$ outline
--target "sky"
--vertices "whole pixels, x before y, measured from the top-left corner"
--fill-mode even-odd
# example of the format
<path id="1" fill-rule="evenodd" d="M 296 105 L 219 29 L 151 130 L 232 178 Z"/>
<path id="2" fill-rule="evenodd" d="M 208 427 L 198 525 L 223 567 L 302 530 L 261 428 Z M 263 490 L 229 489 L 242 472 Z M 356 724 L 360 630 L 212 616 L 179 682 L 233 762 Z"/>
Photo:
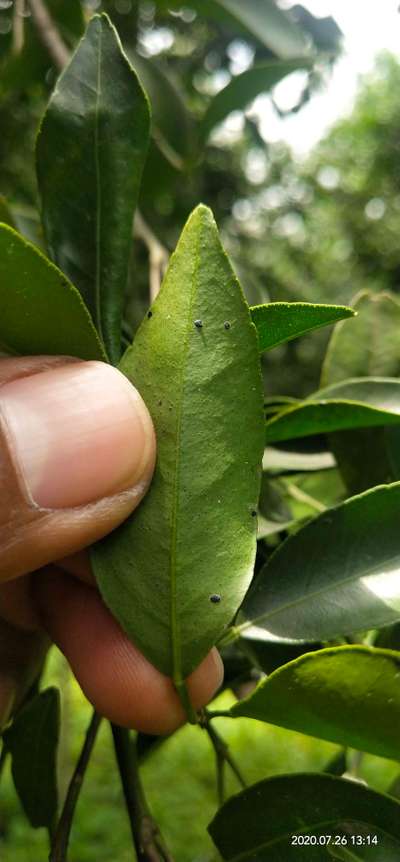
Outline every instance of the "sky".
<path id="1" fill-rule="evenodd" d="M 309 104 L 297 114 L 283 121 L 277 118 L 266 97 L 260 97 L 261 101 L 257 107 L 257 112 L 262 115 L 262 132 L 266 140 L 274 141 L 282 138 L 287 141 L 297 155 L 304 156 L 338 118 L 349 113 L 354 102 L 359 76 L 371 70 L 376 55 L 386 49 L 400 57 L 400 21 L 399 0 L 302 0 L 303 5 L 319 18 L 331 14 L 336 20 L 344 35 L 344 55 L 337 61 L 332 77 L 322 95 L 315 95 Z M 302 83 L 302 73 L 295 73 L 280 84 L 276 90 L 276 96 L 280 107 L 289 107 Z M 293 4 L 281 2 L 287 7 Z"/>

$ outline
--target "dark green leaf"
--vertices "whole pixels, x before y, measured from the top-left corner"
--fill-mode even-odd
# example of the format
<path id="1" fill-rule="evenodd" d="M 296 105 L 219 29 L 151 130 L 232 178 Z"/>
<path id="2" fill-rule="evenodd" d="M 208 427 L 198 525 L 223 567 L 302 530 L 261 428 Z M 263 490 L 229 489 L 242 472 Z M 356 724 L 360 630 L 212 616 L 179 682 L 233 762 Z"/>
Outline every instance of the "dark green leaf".
<path id="1" fill-rule="evenodd" d="M 345 306 L 337 306 L 297 302 L 290 303 L 282 302 L 277 302 L 251 307 L 252 318 L 258 332 L 260 351 L 266 351 L 300 336 L 312 330 L 337 323 L 337 321 L 354 316 L 354 310 Z"/>
<path id="2" fill-rule="evenodd" d="M 212 100 L 200 125 L 201 136 L 205 140 L 215 126 L 225 120 L 230 113 L 237 110 L 244 110 L 260 93 L 264 93 L 270 90 L 283 78 L 294 71 L 306 68 L 307 64 L 304 60 L 272 61 L 258 65 L 232 78 L 229 84 L 218 93 Z M 283 303 L 276 303 L 275 305 L 290 305 Z M 269 306 L 260 306 L 261 309 Z"/>
<path id="3" fill-rule="evenodd" d="M 248 698 L 237 703 L 229 710 L 231 717 L 240 716 L 256 719 L 391 759 L 400 760 L 400 743 L 398 729 L 400 725 L 400 653 L 388 650 L 356 646 L 343 646 L 319 651 L 304 655 L 277 670 L 261 682 Z"/>
<path id="4" fill-rule="evenodd" d="M 33 245 L 21 237 L 16 231 L 5 225 L 0 225 L 0 345 L 5 352 L 27 355 L 53 354 L 69 355 L 87 359 L 105 360 L 105 355 L 89 314 L 78 292 L 63 274 Z"/>
<path id="5" fill-rule="evenodd" d="M 266 442 L 271 443 L 340 430 L 400 424 L 400 381 L 392 378 L 359 378 L 342 382 L 318 391 L 304 401 L 291 405 L 266 421 Z"/>
<path id="6" fill-rule="evenodd" d="M 400 563 L 399 509 L 400 505 L 400 483 L 376 488 L 326 511 L 288 538 L 273 554 L 258 575 L 246 598 L 239 616 L 240 634 L 250 637 L 292 641 L 305 640 L 326 640 L 353 632 L 382 626 L 400 619 L 400 581 L 398 575 Z"/>
<path id="7" fill-rule="evenodd" d="M 59 694 L 57 689 L 49 688 L 36 696 L 19 712 L 12 725 L 4 733 L 4 742 L 12 757 L 12 775 L 17 792 L 27 817 L 34 828 L 45 827 L 52 829 L 57 811 L 57 780 L 56 763 L 59 734 L 60 713 Z"/>
<path id="8" fill-rule="evenodd" d="M 132 231 L 132 221 L 148 144 L 150 119 L 147 99 L 137 78 L 122 50 L 116 32 L 106 15 L 91 18 L 85 36 L 59 80 L 42 123 L 37 144 L 38 181 L 42 202 L 43 225 L 51 256 L 79 289 L 91 313 L 111 360 L 115 363 L 120 359 L 121 323 Z"/>
<path id="9" fill-rule="evenodd" d="M 0 223 L 6 224 L 14 229 L 16 227 L 14 218 L 12 214 L 11 210 L 6 200 L 3 195 L 0 195 Z"/>
<path id="10" fill-rule="evenodd" d="M 158 439 L 158 459 L 152 486 L 135 515 L 93 549 L 93 565 L 104 599 L 132 639 L 161 671 L 172 676 L 177 684 L 194 669 L 230 621 L 252 578 L 256 539 L 256 507 L 259 493 L 263 435 L 259 425 L 262 412 L 262 390 L 256 335 L 245 299 L 222 247 L 210 210 L 200 206 L 189 219 L 171 263 L 160 293 L 121 364 L 121 370 L 131 379 L 144 397 L 152 415 Z M 220 602 L 209 601 L 212 594 L 220 596 Z"/>
<path id="11" fill-rule="evenodd" d="M 291 835 L 318 836 L 342 834 L 347 837 L 348 848 L 352 850 L 351 835 L 378 835 L 378 853 L 385 849 L 388 854 L 379 856 L 380 861 L 394 862 L 400 855 L 400 805 L 393 799 L 354 782 L 328 775 L 299 774 L 272 777 L 252 786 L 230 799 L 219 811 L 209 827 L 209 832 L 224 860 L 228 862 L 323 862 L 332 858 L 329 852 L 329 846 L 294 846 L 291 842 Z M 391 855 L 395 848 L 398 856 Z"/>

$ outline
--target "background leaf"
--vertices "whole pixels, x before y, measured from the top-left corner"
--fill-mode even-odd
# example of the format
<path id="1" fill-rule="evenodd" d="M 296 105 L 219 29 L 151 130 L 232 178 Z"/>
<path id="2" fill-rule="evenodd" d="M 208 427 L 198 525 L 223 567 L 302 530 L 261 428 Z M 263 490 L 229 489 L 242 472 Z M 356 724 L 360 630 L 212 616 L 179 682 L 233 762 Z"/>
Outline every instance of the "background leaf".
<path id="1" fill-rule="evenodd" d="M 342 319 L 355 316 L 353 310 L 345 306 L 337 306 L 296 302 L 291 303 L 277 302 L 251 307 L 251 313 L 253 321 L 257 329 L 261 351 L 269 350 L 283 343 L 305 334 L 310 331 L 324 326 L 333 324 Z"/>
<path id="2" fill-rule="evenodd" d="M 78 292 L 63 274 L 37 248 L 8 226 L 0 224 L 0 344 L 6 352 L 24 355 L 46 354 L 75 356 L 84 359 L 106 360 L 106 357 L 88 312 Z"/>
<path id="3" fill-rule="evenodd" d="M 239 616 L 242 636 L 293 641 L 302 640 L 325 640 L 353 632 L 382 626 L 400 619 L 400 584 L 398 574 L 400 563 L 400 551 L 398 517 L 400 501 L 400 483 L 376 488 L 326 511 L 291 536 L 275 551 L 258 575 L 246 597 Z"/>
<path id="4" fill-rule="evenodd" d="M 397 425 L 400 421 L 400 381 L 390 378 L 361 378 L 342 382 L 318 391 L 304 401 L 291 405 L 268 420 L 266 424 L 266 442 L 271 443 L 345 429 L 390 425 Z"/>
<path id="5" fill-rule="evenodd" d="M 392 854 L 393 850 L 400 854 L 400 805 L 392 798 L 375 792 L 354 782 L 328 775 L 299 774 L 277 776 L 258 783 L 231 798 L 219 811 L 209 827 L 209 831 L 224 860 L 246 862 L 294 862 L 299 859 L 309 862 L 323 862 L 332 858 L 328 851 L 330 847 L 292 846 L 289 840 L 292 834 L 315 835 L 343 834 L 348 837 L 348 842 L 351 849 L 350 835 L 378 835 L 378 847 Z M 395 856 L 381 855 L 381 859 L 395 860 Z"/>
<path id="6" fill-rule="evenodd" d="M 60 712 L 59 694 L 57 689 L 49 688 L 35 696 L 18 714 L 11 725 L 3 734 L 4 742 L 12 757 L 12 775 L 17 792 L 27 817 L 34 828 L 45 827 L 52 829 L 57 811 L 57 785 L 56 762 L 59 734 Z"/>
<path id="7" fill-rule="evenodd" d="M 260 482 L 260 468 L 263 448 L 261 379 L 256 335 L 244 297 L 223 249 L 210 211 L 200 206 L 189 219 L 171 263 L 160 293 L 121 364 L 121 370 L 133 381 L 147 402 L 158 436 L 158 460 L 151 488 L 134 516 L 93 549 L 93 566 L 103 597 L 130 637 L 159 669 L 179 680 L 194 669 L 229 622 L 240 603 L 252 577 L 256 540 L 256 511 Z M 220 595 L 220 602 L 210 602 L 210 595 Z"/>
<path id="8" fill-rule="evenodd" d="M 150 119 L 147 99 L 135 74 L 121 48 L 118 36 L 106 15 L 91 18 L 84 37 L 58 82 L 41 125 L 37 143 L 37 166 L 44 229 L 51 256 L 79 289 L 90 311 L 112 362 L 118 362 L 121 354 L 121 324 L 132 232 L 132 221 L 148 144 Z"/>
<path id="9" fill-rule="evenodd" d="M 261 682 L 249 697 L 234 704 L 229 711 L 232 717 L 243 716 L 264 721 L 388 758 L 400 760 L 400 742 L 398 732 L 400 721 L 400 654 L 392 651 L 361 646 L 344 646 L 314 652 L 302 656 L 277 670 Z"/>

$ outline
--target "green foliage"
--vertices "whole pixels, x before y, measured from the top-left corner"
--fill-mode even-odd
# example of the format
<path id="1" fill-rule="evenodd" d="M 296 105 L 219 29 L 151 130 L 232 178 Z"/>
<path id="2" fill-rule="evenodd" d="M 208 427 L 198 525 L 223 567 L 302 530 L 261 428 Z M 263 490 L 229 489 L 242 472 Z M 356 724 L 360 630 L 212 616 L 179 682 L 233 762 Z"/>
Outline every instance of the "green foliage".
<path id="1" fill-rule="evenodd" d="M 45 827 L 49 830 L 53 829 L 57 810 L 58 798 L 56 764 L 60 719 L 59 693 L 57 688 L 48 688 L 37 695 L 26 704 L 17 715 L 12 724 L 3 734 L 4 744 L 12 759 L 12 773 L 15 787 L 27 817 L 34 828 Z"/>
<path id="2" fill-rule="evenodd" d="M 352 317 L 354 313 L 352 309 L 344 307 L 324 305 L 314 305 L 306 303 L 281 303 L 280 302 L 251 307 L 251 311 L 253 322 L 257 329 L 261 351 L 269 350 L 281 344 L 303 335 L 312 330 L 335 323 L 339 320 Z"/>
<path id="3" fill-rule="evenodd" d="M 324 862 L 336 857 L 327 837 L 325 842 L 323 836 L 330 836 L 333 844 L 337 835 L 337 847 L 349 847 L 349 855 L 336 858 L 379 858 L 394 862 L 400 848 L 399 805 L 394 799 L 378 794 L 353 782 L 327 775 L 299 774 L 295 776 L 281 776 L 272 778 L 255 785 L 229 800 L 210 824 L 209 831 L 224 860 L 231 862 L 263 862 L 267 859 L 271 862 L 291 862 L 300 859 L 312 862 Z M 372 845 L 373 856 L 356 856 L 358 843 L 351 840 L 358 835 L 378 838 Z M 292 841 L 291 836 L 314 836 L 312 841 Z M 378 844 L 384 855 L 377 857 L 375 851 Z"/>
<path id="4" fill-rule="evenodd" d="M 78 292 L 63 273 L 42 254 L 35 246 L 23 239 L 21 235 L 6 225 L 0 225 L 0 344 L 3 351 L 13 354 L 53 354 L 70 355 L 85 359 L 105 359 L 105 354 L 94 327 L 89 313 Z"/>
<path id="5" fill-rule="evenodd" d="M 37 143 L 38 182 L 41 196 L 43 225 L 51 257 L 80 290 L 111 360 L 118 363 L 121 353 L 120 333 L 132 230 L 132 221 L 148 144 L 149 124 L 149 106 L 141 86 L 121 49 L 118 37 L 107 16 L 93 16 L 85 35 L 71 61 L 61 76 L 41 125 Z"/>
<path id="6" fill-rule="evenodd" d="M 259 477 L 263 448 L 261 382 L 255 332 L 245 300 L 222 247 L 210 211 L 200 206 L 187 223 L 158 297 L 121 364 L 121 370 L 133 380 L 149 406 L 158 436 L 158 459 L 152 486 L 138 512 L 96 547 L 91 559 L 104 598 L 128 633 L 155 665 L 173 677 L 178 687 L 201 660 L 230 621 L 252 578 L 256 539 L 255 511 L 259 492 Z M 215 595 L 220 599 L 213 604 L 211 597 Z"/>
<path id="7" fill-rule="evenodd" d="M 234 704 L 229 713 L 232 717 L 244 716 L 282 726 L 347 746 L 353 747 L 389 758 L 400 759 L 400 748 L 397 730 L 400 718 L 400 653 L 387 650 L 369 648 L 362 646 L 342 646 L 305 654 L 276 671 L 260 683 L 250 696 Z M 386 704 L 382 714 L 382 703 Z"/>

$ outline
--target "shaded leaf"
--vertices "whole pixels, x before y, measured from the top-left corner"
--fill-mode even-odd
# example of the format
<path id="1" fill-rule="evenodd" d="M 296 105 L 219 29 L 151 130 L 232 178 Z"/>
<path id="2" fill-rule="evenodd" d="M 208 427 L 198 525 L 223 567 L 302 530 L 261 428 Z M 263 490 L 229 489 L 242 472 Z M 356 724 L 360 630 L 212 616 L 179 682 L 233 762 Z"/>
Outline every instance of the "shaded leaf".
<path id="1" fill-rule="evenodd" d="M 89 314 L 78 292 L 63 274 L 32 244 L 11 228 L 0 224 L 0 345 L 6 352 L 25 355 L 57 354 L 74 356 L 84 359 L 104 360 L 106 357 Z"/>
<path id="2" fill-rule="evenodd" d="M 12 775 L 17 792 L 27 817 L 34 828 L 45 827 L 52 829 L 57 811 L 57 784 L 56 763 L 59 734 L 60 713 L 59 694 L 56 688 L 49 688 L 35 696 L 18 714 L 11 725 L 3 734 L 4 743 L 12 758 Z"/>
<path id="3" fill-rule="evenodd" d="M 16 226 L 15 221 L 10 208 L 6 199 L 3 195 L 0 194 L 0 223 L 5 224 L 13 228 L 17 227 Z"/>
<path id="4" fill-rule="evenodd" d="M 256 549 L 256 520 L 254 516 L 259 492 L 263 437 L 260 421 L 262 413 L 262 387 L 256 335 L 244 297 L 222 246 L 210 211 L 201 206 L 193 213 L 184 230 L 157 299 L 121 363 L 121 370 L 132 380 L 145 399 L 154 420 L 158 441 L 158 458 L 152 486 L 134 516 L 94 548 L 92 560 L 103 597 L 128 634 L 158 668 L 173 677 L 177 685 L 194 669 L 227 625 L 241 601 L 251 579 Z M 220 595 L 220 602 L 210 602 L 210 595 Z"/>
<path id="5" fill-rule="evenodd" d="M 260 572 L 246 597 L 238 619 L 240 632 L 243 636 L 279 640 L 326 640 L 353 632 L 383 626 L 400 619 L 400 551 L 399 528 L 400 482 L 389 486 L 382 486 L 350 499 L 320 515 L 289 537 L 271 556 Z"/>
<path id="6" fill-rule="evenodd" d="M 278 474 L 296 472 L 309 472 L 326 470 L 334 468 L 337 464 L 332 453 L 328 451 L 312 452 L 306 452 L 280 449 L 273 447 L 265 447 L 263 459 L 263 470 L 271 474 Z"/>
<path id="7" fill-rule="evenodd" d="M 253 321 L 257 329 L 261 351 L 266 351 L 300 336 L 312 330 L 334 324 L 341 319 L 354 317 L 354 310 L 345 306 L 337 306 L 297 302 L 277 302 L 251 307 L 251 313 Z"/>
<path id="8" fill-rule="evenodd" d="M 342 382 L 318 391 L 308 398 L 286 408 L 266 421 L 266 442 L 271 443 L 340 430 L 400 424 L 400 381 L 392 378 L 359 378 Z"/>
<path id="9" fill-rule="evenodd" d="M 309 862 L 323 862 L 332 858 L 329 852 L 329 846 L 294 846 L 291 842 L 291 835 L 329 835 L 344 834 L 351 848 L 351 835 L 377 835 L 379 852 L 385 850 L 389 855 L 379 857 L 390 862 L 396 860 L 393 851 L 400 855 L 400 805 L 393 799 L 354 782 L 328 775 L 299 774 L 276 776 L 255 784 L 228 800 L 210 824 L 209 832 L 224 860 L 229 862 L 294 862 L 300 859 Z"/>
<path id="10" fill-rule="evenodd" d="M 42 122 L 37 143 L 37 168 L 44 230 L 51 256 L 79 289 L 89 309 L 111 360 L 118 363 L 121 351 L 121 324 L 132 232 L 132 221 L 148 144 L 150 119 L 147 99 L 137 78 L 121 48 L 118 36 L 107 16 L 102 14 L 91 19 L 84 37 L 58 82 Z"/>
<path id="11" fill-rule="evenodd" d="M 238 75 L 233 77 L 229 84 L 217 93 L 210 103 L 208 108 L 200 124 L 200 133 L 203 139 L 207 138 L 213 128 L 227 118 L 230 113 L 237 110 L 244 110 L 258 95 L 269 91 L 282 79 L 296 70 L 306 68 L 307 64 L 304 60 L 278 61 L 271 61 L 257 65 Z"/>
<path id="12" fill-rule="evenodd" d="M 384 757 L 400 760 L 400 742 L 398 732 L 400 721 L 400 653 L 388 650 L 356 646 L 345 646 L 321 650 L 304 655 L 278 669 L 260 683 L 250 696 L 232 706 L 229 712 L 232 717 L 241 716 L 256 719 Z"/>

